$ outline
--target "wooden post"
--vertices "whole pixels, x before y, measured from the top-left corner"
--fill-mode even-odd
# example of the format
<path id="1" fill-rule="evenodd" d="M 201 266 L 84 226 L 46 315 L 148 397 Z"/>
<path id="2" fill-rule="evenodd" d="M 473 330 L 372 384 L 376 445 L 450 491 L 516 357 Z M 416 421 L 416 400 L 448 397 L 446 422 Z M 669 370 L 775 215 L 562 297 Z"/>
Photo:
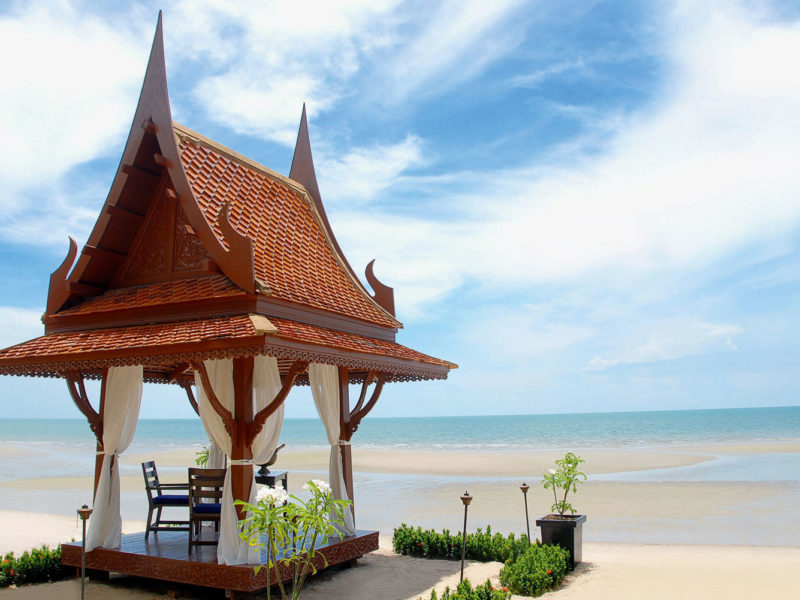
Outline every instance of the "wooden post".
<path id="1" fill-rule="evenodd" d="M 101 426 L 104 426 L 104 415 L 106 388 L 109 370 L 107 367 L 102 370 L 101 389 L 98 415 L 100 420 Z M 100 478 L 104 459 L 104 454 L 96 454 L 95 461 L 95 471 L 93 495 L 93 499 L 95 499 Z M 103 452 L 103 448 L 102 437 L 97 439 L 97 444 L 96 448 L 99 453 Z"/>
<path id="2" fill-rule="evenodd" d="M 347 493 L 350 501 L 354 503 L 351 506 L 351 512 L 355 518 L 354 501 L 354 491 L 351 448 L 349 442 L 351 435 L 350 430 L 349 374 L 348 368 L 340 365 L 339 370 L 340 419 L 340 429 L 339 440 L 348 442 L 347 444 L 340 444 L 340 448 L 342 456 L 342 466 L 343 476 Z"/>
<path id="3" fill-rule="evenodd" d="M 249 501 L 253 477 L 253 464 L 237 464 L 236 461 L 252 459 L 252 450 L 248 440 L 248 427 L 253 419 L 253 381 L 254 357 L 234 358 L 233 363 L 234 406 L 233 414 L 234 430 L 232 437 L 231 465 L 232 491 L 234 500 Z M 237 505 L 237 512 L 240 520 L 245 516 L 242 508 Z"/>

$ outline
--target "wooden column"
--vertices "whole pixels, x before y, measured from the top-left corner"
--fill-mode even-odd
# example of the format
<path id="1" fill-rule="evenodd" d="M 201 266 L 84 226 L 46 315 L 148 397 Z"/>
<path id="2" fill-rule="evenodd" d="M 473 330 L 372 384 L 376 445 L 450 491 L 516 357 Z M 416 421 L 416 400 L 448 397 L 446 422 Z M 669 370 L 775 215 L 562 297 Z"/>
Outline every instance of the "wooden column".
<path id="1" fill-rule="evenodd" d="M 253 419 L 253 381 L 254 357 L 234 358 L 233 364 L 234 408 L 233 413 L 234 431 L 232 436 L 231 465 L 232 491 L 234 500 L 249 501 L 253 475 L 253 464 L 236 464 L 236 460 L 252 460 L 252 452 L 250 442 L 248 438 L 248 429 Z M 237 512 L 241 520 L 244 516 L 244 510 L 237 505 Z"/>
<path id="2" fill-rule="evenodd" d="M 345 485 L 349 499 L 353 503 L 351 506 L 351 511 L 355 517 L 355 511 L 352 461 L 351 448 L 349 441 L 351 436 L 350 419 L 351 415 L 350 411 L 349 390 L 349 371 L 347 367 L 339 366 L 339 373 L 340 418 L 340 427 L 339 440 L 349 442 L 346 444 L 340 444 L 340 448 L 342 456 L 342 468 Z"/>

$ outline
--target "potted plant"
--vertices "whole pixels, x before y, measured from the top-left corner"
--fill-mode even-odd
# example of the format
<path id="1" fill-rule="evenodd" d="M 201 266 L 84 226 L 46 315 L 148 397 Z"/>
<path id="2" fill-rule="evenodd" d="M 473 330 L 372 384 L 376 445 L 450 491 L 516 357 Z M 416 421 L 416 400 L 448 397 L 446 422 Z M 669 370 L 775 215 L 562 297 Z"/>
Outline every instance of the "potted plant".
<path id="1" fill-rule="evenodd" d="M 542 483 L 544 488 L 553 490 L 554 502 L 551 508 L 553 513 L 536 521 L 536 525 L 541 528 L 541 542 L 547 544 L 557 544 L 570 551 L 570 567 L 571 571 L 582 559 L 582 526 L 586 519 L 586 515 L 576 515 L 575 510 L 567 500 L 570 491 L 576 494 L 578 485 L 586 480 L 586 475 L 578 470 L 578 466 L 585 461 L 571 452 L 567 452 L 563 459 L 556 460 L 557 469 L 550 469 L 548 473 L 544 475 Z M 564 494 L 559 498 L 561 490 Z"/>

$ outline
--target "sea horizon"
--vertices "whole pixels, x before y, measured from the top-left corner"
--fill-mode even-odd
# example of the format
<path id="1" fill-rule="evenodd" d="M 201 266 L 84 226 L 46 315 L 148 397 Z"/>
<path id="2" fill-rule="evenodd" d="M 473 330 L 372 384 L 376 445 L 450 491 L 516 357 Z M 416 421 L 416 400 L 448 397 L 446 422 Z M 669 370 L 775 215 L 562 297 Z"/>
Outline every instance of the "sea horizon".
<path id="1" fill-rule="evenodd" d="M 392 448 L 414 450 L 476 450 L 485 451 L 599 448 L 628 448 L 734 442 L 776 442 L 800 439 L 800 406 L 775 407 L 574 413 L 557 414 L 412 417 L 366 417 L 353 438 L 354 445 L 367 448 Z M 94 438 L 85 420 L 81 418 L 0 418 L 0 442 L 29 444 L 40 447 L 51 446 L 72 451 L 93 450 Z M 199 418 L 173 419 L 140 418 L 130 451 L 202 447 L 208 443 Z M 285 418 L 280 440 L 291 448 L 316 448 L 328 445 L 322 424 L 318 418 Z"/>

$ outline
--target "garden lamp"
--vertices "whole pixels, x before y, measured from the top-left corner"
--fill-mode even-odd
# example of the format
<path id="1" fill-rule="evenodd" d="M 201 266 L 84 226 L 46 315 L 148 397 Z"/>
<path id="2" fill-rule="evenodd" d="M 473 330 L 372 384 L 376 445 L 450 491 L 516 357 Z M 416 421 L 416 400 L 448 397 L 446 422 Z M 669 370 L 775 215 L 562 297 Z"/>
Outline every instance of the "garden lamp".
<path id="1" fill-rule="evenodd" d="M 467 513 L 468 507 L 472 499 L 467 490 L 465 492 L 460 498 L 464 506 L 464 522 L 462 538 L 461 570 L 461 576 L 460 581 L 463 582 L 464 572 L 464 566 L 466 542 Z"/>
<path id="2" fill-rule="evenodd" d="M 86 532 L 86 523 L 93 510 L 85 504 L 80 508 L 76 510 L 82 522 L 82 535 L 81 558 L 81 600 L 84 600 L 85 594 L 85 580 L 86 558 L 85 546 Z"/>
<path id="3" fill-rule="evenodd" d="M 530 535 L 529 520 L 527 498 L 527 494 L 529 487 L 525 481 L 519 486 L 523 494 L 524 498 L 526 524 L 526 526 L 528 541 L 529 545 L 531 540 Z"/>

